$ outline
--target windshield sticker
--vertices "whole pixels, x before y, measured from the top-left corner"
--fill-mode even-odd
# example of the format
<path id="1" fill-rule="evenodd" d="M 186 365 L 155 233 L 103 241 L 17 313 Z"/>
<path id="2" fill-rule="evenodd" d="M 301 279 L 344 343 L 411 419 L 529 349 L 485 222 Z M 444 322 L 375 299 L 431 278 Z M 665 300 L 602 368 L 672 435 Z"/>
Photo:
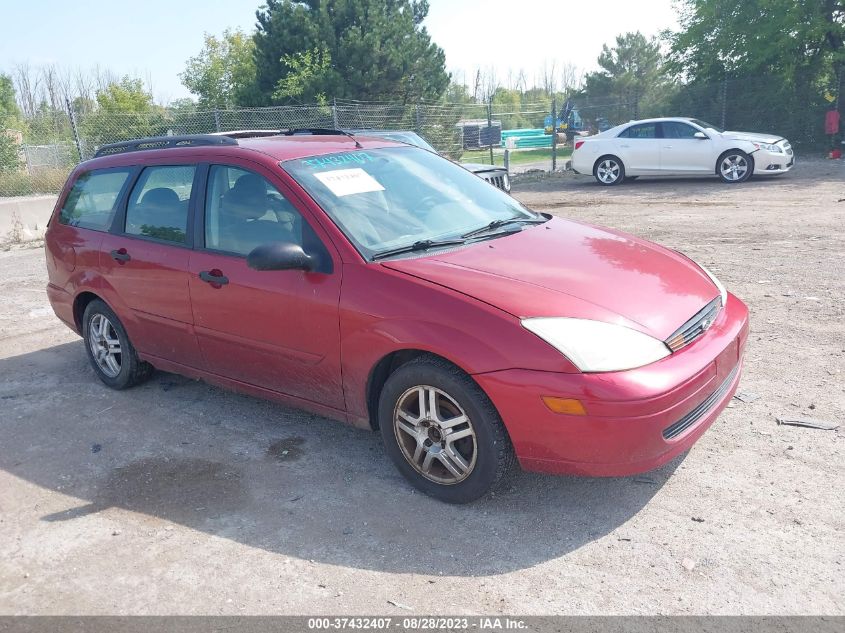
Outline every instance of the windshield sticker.
<path id="1" fill-rule="evenodd" d="M 337 170 L 315 174 L 315 177 L 321 181 L 336 197 L 341 197 L 354 194 L 373 192 L 380 191 L 384 191 L 384 187 L 364 170 L 359 168 Z"/>
<path id="2" fill-rule="evenodd" d="M 352 164 L 364 164 L 374 162 L 374 158 L 366 152 L 349 152 L 343 153 L 316 157 L 308 159 L 302 161 L 302 164 L 313 169 L 322 169 L 330 167 L 344 166 Z"/>

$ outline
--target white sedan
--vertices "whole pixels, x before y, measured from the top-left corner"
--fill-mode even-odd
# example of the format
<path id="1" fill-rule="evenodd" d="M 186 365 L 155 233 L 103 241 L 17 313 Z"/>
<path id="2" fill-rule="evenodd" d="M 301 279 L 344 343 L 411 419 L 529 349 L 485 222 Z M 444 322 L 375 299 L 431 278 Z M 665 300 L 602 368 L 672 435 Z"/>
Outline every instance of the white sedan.
<path id="1" fill-rule="evenodd" d="M 660 118 L 628 122 L 593 136 L 575 138 L 571 164 L 572 171 L 582 174 L 592 174 L 601 185 L 613 185 L 642 176 L 670 176 L 715 175 L 728 184 L 745 182 L 754 173 L 781 174 L 790 170 L 794 164 L 794 154 L 790 143 L 778 135 L 725 131 L 701 120 L 689 118 Z"/>

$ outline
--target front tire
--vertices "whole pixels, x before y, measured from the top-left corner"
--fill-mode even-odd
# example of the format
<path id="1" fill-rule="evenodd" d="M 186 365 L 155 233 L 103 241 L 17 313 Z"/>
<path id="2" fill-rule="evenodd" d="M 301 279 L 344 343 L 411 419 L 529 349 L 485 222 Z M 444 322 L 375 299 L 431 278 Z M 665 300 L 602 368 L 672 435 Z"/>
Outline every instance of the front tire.
<path id="1" fill-rule="evenodd" d="M 621 160 L 614 156 L 603 156 L 594 165 L 593 173 L 594 177 L 599 184 L 605 186 L 612 186 L 617 185 L 625 181 L 625 169 Z"/>
<path id="2" fill-rule="evenodd" d="M 387 380 L 379 398 L 379 424 L 386 451 L 397 468 L 409 482 L 424 493 L 447 503 L 468 503 L 481 497 L 499 485 L 505 479 L 515 460 L 513 448 L 501 418 L 490 400 L 473 379 L 448 362 L 434 356 L 422 356 L 400 367 Z"/>
<path id="3" fill-rule="evenodd" d="M 83 337 L 88 358 L 95 372 L 102 382 L 113 389 L 120 390 L 133 386 L 147 379 L 153 371 L 152 366 L 138 358 L 136 350 L 132 345 L 124 328 L 115 313 L 103 301 L 96 299 L 87 304 L 83 317 Z"/>
<path id="4" fill-rule="evenodd" d="M 721 155 L 717 161 L 716 172 L 722 182 L 729 184 L 736 184 L 747 181 L 752 176 L 754 168 L 754 163 L 752 158 L 746 153 L 740 150 L 729 150 Z"/>

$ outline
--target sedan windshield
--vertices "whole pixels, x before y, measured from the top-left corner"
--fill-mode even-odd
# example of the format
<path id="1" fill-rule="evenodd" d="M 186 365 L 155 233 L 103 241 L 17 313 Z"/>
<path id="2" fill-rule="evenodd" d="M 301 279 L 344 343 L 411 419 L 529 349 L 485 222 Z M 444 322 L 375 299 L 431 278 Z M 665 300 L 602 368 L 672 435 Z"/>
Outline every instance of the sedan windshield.
<path id="1" fill-rule="evenodd" d="M 543 221 L 543 217 L 527 209 L 514 199 L 461 167 L 435 154 L 412 146 L 352 151 L 286 161 L 280 164 L 320 205 L 366 259 L 397 254 L 405 249 L 409 252 L 459 244 L 468 239 L 477 239 L 509 233 L 534 221 Z"/>

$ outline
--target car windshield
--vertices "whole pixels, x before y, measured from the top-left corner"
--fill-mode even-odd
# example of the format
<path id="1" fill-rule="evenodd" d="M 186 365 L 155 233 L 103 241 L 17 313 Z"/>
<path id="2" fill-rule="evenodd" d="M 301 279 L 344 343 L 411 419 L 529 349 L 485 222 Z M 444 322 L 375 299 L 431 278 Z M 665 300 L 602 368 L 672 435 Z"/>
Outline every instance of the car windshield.
<path id="1" fill-rule="evenodd" d="M 695 119 L 690 119 L 691 122 L 700 127 L 707 129 L 711 129 L 720 134 L 724 132 L 724 130 L 710 123 L 701 120 Z"/>
<path id="2" fill-rule="evenodd" d="M 516 228 L 520 222 L 543 220 L 541 216 L 527 209 L 514 199 L 461 167 L 433 153 L 409 146 L 352 151 L 284 161 L 280 165 L 308 192 L 352 242 L 365 258 L 427 241 L 458 240 L 467 233 L 492 225 L 491 230 L 512 219 Z"/>

